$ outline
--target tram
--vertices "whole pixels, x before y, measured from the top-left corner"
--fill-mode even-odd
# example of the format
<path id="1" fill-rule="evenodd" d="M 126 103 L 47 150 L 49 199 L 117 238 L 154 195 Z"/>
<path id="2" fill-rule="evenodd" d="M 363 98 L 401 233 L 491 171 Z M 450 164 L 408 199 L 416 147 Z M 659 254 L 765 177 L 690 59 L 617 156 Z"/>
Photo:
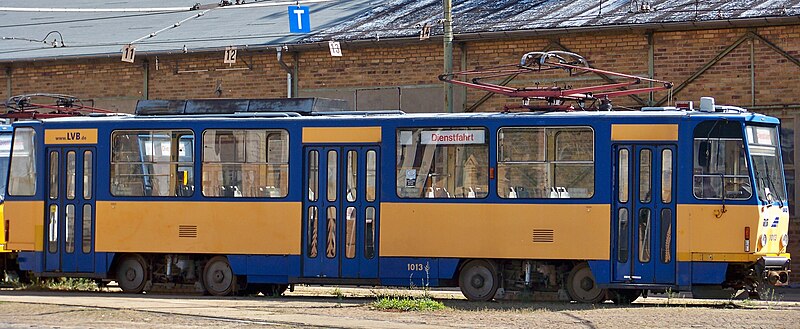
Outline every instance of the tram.
<path id="1" fill-rule="evenodd" d="M 9 247 L 19 251 L 19 267 L 40 276 L 84 277 L 117 282 L 124 292 L 138 293 L 164 287 L 220 295 L 248 292 L 279 294 L 295 283 L 402 286 L 458 286 L 469 300 L 489 300 L 526 292 L 548 293 L 581 302 L 628 302 L 649 291 L 685 291 L 701 288 L 757 289 L 788 284 L 788 204 L 781 160 L 778 119 L 716 104 L 705 98 L 699 108 L 646 108 L 640 111 L 551 111 L 443 114 L 414 114 L 340 111 L 318 99 L 239 100 L 140 101 L 138 115 L 84 118 L 60 118 L 15 122 L 5 213 L 9 226 Z"/>

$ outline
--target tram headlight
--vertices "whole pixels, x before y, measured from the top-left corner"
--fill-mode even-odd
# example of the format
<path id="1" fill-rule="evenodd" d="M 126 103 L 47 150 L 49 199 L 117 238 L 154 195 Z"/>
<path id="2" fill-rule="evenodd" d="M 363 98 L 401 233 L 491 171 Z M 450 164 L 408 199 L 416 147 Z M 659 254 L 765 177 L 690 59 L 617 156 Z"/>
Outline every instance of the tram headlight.
<path id="1" fill-rule="evenodd" d="M 788 245 L 789 239 L 788 233 L 785 233 L 782 237 L 780 241 L 780 245 L 781 249 L 785 249 Z"/>
<path id="2" fill-rule="evenodd" d="M 767 243 L 767 236 L 766 234 L 762 234 L 759 241 L 760 241 L 760 244 L 759 249 L 761 249 L 765 247 Z"/>

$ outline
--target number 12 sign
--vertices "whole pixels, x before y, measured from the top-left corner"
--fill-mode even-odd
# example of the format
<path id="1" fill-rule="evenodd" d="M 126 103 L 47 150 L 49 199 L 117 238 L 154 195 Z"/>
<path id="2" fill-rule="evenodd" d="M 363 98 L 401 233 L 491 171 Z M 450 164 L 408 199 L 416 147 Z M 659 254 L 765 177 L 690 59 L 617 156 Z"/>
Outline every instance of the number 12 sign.
<path id="1" fill-rule="evenodd" d="M 290 33 L 311 33 L 310 20 L 310 11 L 308 6 L 288 6 L 289 21 Z"/>

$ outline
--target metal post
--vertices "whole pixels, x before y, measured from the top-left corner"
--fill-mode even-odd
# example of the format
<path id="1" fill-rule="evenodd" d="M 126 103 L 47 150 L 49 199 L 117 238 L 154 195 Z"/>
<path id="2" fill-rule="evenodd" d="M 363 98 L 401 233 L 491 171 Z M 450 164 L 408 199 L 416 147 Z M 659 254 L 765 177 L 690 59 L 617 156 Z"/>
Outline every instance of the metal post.
<path id="1" fill-rule="evenodd" d="M 453 43 L 452 20 L 452 0 L 443 0 L 444 14 L 444 70 L 444 74 L 451 74 L 453 71 L 453 63 L 452 58 L 453 48 L 452 41 Z M 449 83 L 444 83 L 445 91 L 445 109 L 447 113 L 453 113 L 453 86 Z"/>
<path id="2" fill-rule="evenodd" d="M 755 106 L 756 104 L 755 87 L 756 89 L 755 82 L 755 48 L 754 50 L 755 39 L 751 37 L 750 42 L 750 70 L 751 92 L 751 106 Z"/>
<path id="3" fill-rule="evenodd" d="M 7 83 L 7 97 L 9 98 L 13 96 L 12 93 L 12 68 L 10 64 L 7 66 L 5 71 L 6 75 Z"/>
<path id="4" fill-rule="evenodd" d="M 648 43 L 648 74 L 650 79 L 654 79 L 654 65 L 655 67 L 654 60 L 654 36 L 653 32 L 648 32 L 646 35 Z M 654 92 L 650 91 L 649 94 L 648 105 L 653 107 L 654 103 Z M 653 81 L 649 82 L 649 87 L 654 87 Z"/>
<path id="5" fill-rule="evenodd" d="M 143 62 L 143 86 L 142 99 L 146 100 L 149 99 L 149 78 L 150 74 L 149 69 L 149 61 L 150 60 L 146 59 Z"/>

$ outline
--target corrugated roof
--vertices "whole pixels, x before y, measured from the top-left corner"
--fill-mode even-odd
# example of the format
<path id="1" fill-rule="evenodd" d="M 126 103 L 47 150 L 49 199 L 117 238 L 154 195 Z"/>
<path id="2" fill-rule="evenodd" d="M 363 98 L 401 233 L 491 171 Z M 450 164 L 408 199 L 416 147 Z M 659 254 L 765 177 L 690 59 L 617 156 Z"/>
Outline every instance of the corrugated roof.
<path id="1" fill-rule="evenodd" d="M 286 1 L 277 6 L 233 9 L 213 9 L 200 17 L 186 21 L 180 25 L 137 43 L 137 52 L 180 52 L 184 46 L 191 51 L 236 45 L 241 47 L 291 45 L 332 40 L 354 40 L 416 37 L 425 22 L 433 26 L 432 35 L 441 35 L 442 4 L 440 0 L 409 0 L 377 1 L 361 0 L 335 1 L 310 4 L 312 34 L 289 34 Z M 492 32 L 561 30 L 565 28 L 596 27 L 622 27 L 631 25 L 691 22 L 733 21 L 744 19 L 800 16 L 800 0 L 776 0 L 760 1 L 746 0 L 724 1 L 674 0 L 530 0 L 524 1 L 496 0 L 453 1 L 454 33 L 459 34 Z M 0 11 L 0 57 L 0 61 L 26 60 L 67 56 L 118 56 L 122 46 L 195 15 L 200 11 L 157 13 L 18 12 Z M 156 1 L 152 0 L 72 0 L 67 2 L 55 0 L 2 0 L 1 7 L 46 8 L 103 8 L 190 7 L 199 0 Z M 61 47 L 61 36 L 50 34 L 46 41 L 57 40 L 56 45 L 27 41 L 23 39 L 41 40 L 53 30 L 62 36 L 65 47 Z"/>

